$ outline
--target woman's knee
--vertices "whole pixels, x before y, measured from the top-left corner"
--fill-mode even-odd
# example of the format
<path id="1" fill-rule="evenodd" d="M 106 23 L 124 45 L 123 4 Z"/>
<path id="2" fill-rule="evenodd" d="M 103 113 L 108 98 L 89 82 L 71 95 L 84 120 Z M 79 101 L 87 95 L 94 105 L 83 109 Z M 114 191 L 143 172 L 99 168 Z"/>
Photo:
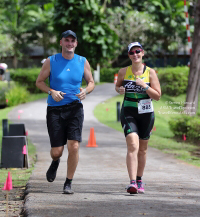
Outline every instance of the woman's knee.
<path id="1" fill-rule="evenodd" d="M 127 143 L 127 147 L 128 153 L 131 153 L 138 152 L 139 146 L 138 148 L 138 144 L 132 143 L 128 144 Z"/>

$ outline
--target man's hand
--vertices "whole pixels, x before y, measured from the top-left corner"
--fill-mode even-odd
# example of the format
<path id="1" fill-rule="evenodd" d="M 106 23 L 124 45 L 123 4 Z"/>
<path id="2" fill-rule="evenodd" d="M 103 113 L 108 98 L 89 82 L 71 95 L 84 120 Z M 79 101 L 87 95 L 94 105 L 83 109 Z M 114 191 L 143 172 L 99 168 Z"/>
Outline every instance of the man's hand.
<path id="1" fill-rule="evenodd" d="M 80 93 L 75 95 L 81 100 L 84 100 L 86 97 L 86 89 L 80 88 Z"/>
<path id="2" fill-rule="evenodd" d="M 64 99 L 64 95 L 67 94 L 60 91 L 52 90 L 51 91 L 51 95 L 53 99 L 57 102 L 62 101 L 60 100 Z"/>

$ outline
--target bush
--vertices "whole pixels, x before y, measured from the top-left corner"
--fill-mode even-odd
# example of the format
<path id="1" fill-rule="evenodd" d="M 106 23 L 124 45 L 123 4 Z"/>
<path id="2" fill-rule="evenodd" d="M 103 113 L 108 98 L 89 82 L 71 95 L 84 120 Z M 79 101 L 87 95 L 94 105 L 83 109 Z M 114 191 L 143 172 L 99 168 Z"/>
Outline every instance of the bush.
<path id="1" fill-rule="evenodd" d="M 197 116 L 191 116 L 183 115 L 180 117 L 171 119 L 169 122 L 169 126 L 172 131 L 176 137 L 181 137 L 184 133 L 188 139 L 191 140 L 195 141 L 196 140 L 200 140 L 200 118 Z"/>
<path id="2" fill-rule="evenodd" d="M 6 105 L 6 100 L 5 93 L 7 89 L 5 88 L 1 89 L 0 90 L 0 106 L 2 106 Z"/>
<path id="3" fill-rule="evenodd" d="M 13 106 L 23 103 L 27 102 L 30 95 L 30 94 L 26 89 L 25 87 L 21 86 L 15 86 L 15 87 L 11 89 L 7 92 L 6 92 L 5 96 L 6 94 L 7 105 L 9 106 Z"/>
<path id="4" fill-rule="evenodd" d="M 40 72 L 40 69 L 42 68 L 24 68 L 26 69 L 22 69 L 10 70 L 10 73 L 11 79 L 17 82 L 18 82 L 18 84 L 25 86 L 27 90 L 31 93 L 41 93 L 41 91 L 35 86 L 36 80 Z M 48 86 L 48 78 L 46 81 L 46 82 Z"/>
<path id="5" fill-rule="evenodd" d="M 189 68 L 186 66 L 182 67 L 176 67 L 162 68 L 158 69 L 158 77 L 161 85 L 162 93 L 162 94 L 166 94 L 172 96 L 178 96 L 181 94 L 186 93 L 186 91 L 188 83 L 188 78 Z"/>
<path id="6" fill-rule="evenodd" d="M 114 74 L 117 74 L 120 68 L 101 68 L 100 71 L 100 81 L 103 82 L 112 82 L 113 84 L 114 80 Z"/>

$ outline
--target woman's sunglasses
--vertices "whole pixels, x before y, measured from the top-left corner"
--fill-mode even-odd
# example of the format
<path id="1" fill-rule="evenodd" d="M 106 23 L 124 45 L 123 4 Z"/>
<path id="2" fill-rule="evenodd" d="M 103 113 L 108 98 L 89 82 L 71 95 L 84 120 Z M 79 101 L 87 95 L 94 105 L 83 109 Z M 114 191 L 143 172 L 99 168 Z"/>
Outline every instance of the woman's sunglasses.
<path id="1" fill-rule="evenodd" d="M 138 49 L 134 51 L 130 51 L 129 54 L 130 55 L 139 54 L 142 50 L 143 49 Z"/>

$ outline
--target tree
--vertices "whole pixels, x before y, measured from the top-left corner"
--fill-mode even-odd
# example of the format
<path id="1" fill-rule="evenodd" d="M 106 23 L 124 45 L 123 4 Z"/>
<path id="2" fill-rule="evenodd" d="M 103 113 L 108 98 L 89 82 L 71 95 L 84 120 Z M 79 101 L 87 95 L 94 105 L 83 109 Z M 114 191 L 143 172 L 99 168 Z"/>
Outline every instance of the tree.
<path id="1" fill-rule="evenodd" d="M 107 19 L 106 17 L 107 22 L 112 30 L 114 30 L 117 35 L 118 35 L 120 47 L 117 51 L 115 59 L 112 60 L 112 64 L 113 63 L 117 62 L 117 65 L 123 65 L 130 59 L 126 59 L 125 62 L 119 63 L 118 58 L 119 55 L 125 51 L 127 54 L 127 47 L 130 42 L 136 41 L 140 41 L 140 43 L 144 45 L 150 43 L 151 43 L 149 38 L 146 34 L 146 32 L 151 30 L 155 32 L 158 27 L 149 14 L 145 12 L 141 12 L 133 10 L 128 6 L 125 5 L 124 7 L 116 7 L 112 9 L 107 9 L 106 13 L 107 15 Z M 146 50 L 146 45 L 145 48 Z"/>
<path id="2" fill-rule="evenodd" d="M 101 7 L 98 0 L 73 0 L 69 1 L 61 0 L 55 0 L 55 8 L 54 27 L 57 33 L 58 39 L 60 41 L 60 34 L 64 31 L 70 29 L 77 33 L 78 40 L 79 44 L 76 51 L 80 55 L 86 56 L 90 63 L 95 68 L 97 63 L 104 64 L 108 62 L 112 58 L 113 58 L 118 45 L 118 38 L 114 31 L 110 29 L 108 25 L 105 21 L 105 17 L 103 12 L 101 11 Z"/>
<path id="3" fill-rule="evenodd" d="M 49 49 L 55 45 L 56 40 L 54 39 L 56 38 L 55 35 L 53 25 L 54 8 L 54 4 L 51 2 L 41 5 L 37 10 L 32 10 L 28 12 L 28 15 L 35 18 L 35 25 L 32 29 L 32 36 L 33 37 L 29 38 L 30 42 L 32 45 L 33 47 L 33 44 L 42 45 L 42 46 L 44 50 L 44 57 L 47 57 Z"/>
<path id="4" fill-rule="evenodd" d="M 195 18 L 195 28 L 193 38 L 192 52 L 190 64 L 190 71 L 188 79 L 188 83 L 186 99 L 186 103 L 185 110 L 188 115 L 192 115 L 196 114 L 198 106 L 198 95 L 200 88 L 200 39 L 200 0 L 198 0 L 196 5 Z"/>
<path id="5" fill-rule="evenodd" d="M 3 30 L 4 35 L 8 35 L 10 39 L 13 44 L 12 48 L 12 52 L 14 56 L 13 63 L 14 68 L 17 68 L 18 60 L 18 58 L 22 56 L 22 50 L 27 47 L 27 43 L 28 39 L 32 34 L 31 31 L 33 27 L 35 24 L 35 18 L 28 15 L 28 13 L 32 10 L 37 10 L 38 6 L 30 4 L 31 0 L 5 0 L 3 4 L 2 15 L 2 16 L 4 20 L 2 27 L 2 32 Z M 2 8 L 2 3 L 1 6 Z"/>

